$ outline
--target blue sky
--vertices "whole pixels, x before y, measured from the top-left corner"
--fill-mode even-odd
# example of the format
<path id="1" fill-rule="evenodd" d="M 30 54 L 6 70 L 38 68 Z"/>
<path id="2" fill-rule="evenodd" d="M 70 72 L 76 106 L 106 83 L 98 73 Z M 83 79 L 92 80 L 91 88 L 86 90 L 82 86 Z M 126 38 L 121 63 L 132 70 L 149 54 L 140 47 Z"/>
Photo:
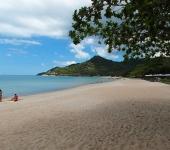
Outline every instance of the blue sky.
<path id="1" fill-rule="evenodd" d="M 44 72 L 54 67 L 63 67 L 75 63 L 80 63 L 88 60 L 94 56 L 99 55 L 107 59 L 115 61 L 123 61 L 122 53 L 115 50 L 110 54 L 106 52 L 107 46 L 103 45 L 98 45 L 95 39 L 91 37 L 89 37 L 83 41 L 78 45 L 73 45 L 72 40 L 68 37 L 68 33 L 71 28 L 72 20 L 72 15 L 75 9 L 78 9 L 83 6 L 89 6 L 92 2 L 89 0 L 47 0 L 16 0 L 18 1 L 10 0 L 0 0 L 0 43 L 0 75 L 35 75 L 38 73 Z"/>

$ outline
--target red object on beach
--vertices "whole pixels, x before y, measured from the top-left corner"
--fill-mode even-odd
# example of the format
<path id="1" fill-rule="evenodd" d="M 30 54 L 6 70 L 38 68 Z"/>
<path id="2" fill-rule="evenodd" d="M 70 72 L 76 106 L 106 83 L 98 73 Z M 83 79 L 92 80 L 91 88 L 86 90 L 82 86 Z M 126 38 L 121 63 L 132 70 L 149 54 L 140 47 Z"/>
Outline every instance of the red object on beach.
<path id="1" fill-rule="evenodd" d="M 15 101 L 18 101 L 18 96 L 16 94 L 15 99 Z"/>
<path id="2" fill-rule="evenodd" d="M 2 102 L 2 90 L 0 88 L 0 102 Z"/>

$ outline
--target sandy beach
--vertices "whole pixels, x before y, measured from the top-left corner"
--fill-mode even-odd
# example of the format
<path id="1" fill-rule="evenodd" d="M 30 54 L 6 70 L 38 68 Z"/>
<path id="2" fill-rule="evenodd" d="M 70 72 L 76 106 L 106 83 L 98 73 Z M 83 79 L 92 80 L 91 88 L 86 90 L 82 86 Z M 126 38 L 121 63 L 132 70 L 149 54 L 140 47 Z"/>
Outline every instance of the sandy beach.
<path id="1" fill-rule="evenodd" d="M 25 96 L 19 97 L 19 102 L 9 102 L 8 99 L 4 99 L 0 104 L 0 150 L 170 150 L 170 85 L 156 82 L 151 82 L 139 79 L 126 79 L 122 78 L 112 82 L 92 84 L 65 90 L 42 94 Z"/>

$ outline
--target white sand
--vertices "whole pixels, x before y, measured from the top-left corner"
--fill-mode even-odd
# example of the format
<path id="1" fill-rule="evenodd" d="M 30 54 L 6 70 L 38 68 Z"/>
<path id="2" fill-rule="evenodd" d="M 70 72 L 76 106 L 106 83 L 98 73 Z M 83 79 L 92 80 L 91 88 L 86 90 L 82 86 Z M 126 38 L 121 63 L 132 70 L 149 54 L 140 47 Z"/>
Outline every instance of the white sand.
<path id="1" fill-rule="evenodd" d="M 137 79 L 120 79 L 116 81 L 105 83 L 93 84 L 66 90 L 43 94 L 26 96 L 20 97 L 20 101 L 16 102 L 8 102 L 4 100 L 0 104 L 0 150 L 81 150 L 170 150 L 170 85 L 160 83 L 144 81 Z"/>

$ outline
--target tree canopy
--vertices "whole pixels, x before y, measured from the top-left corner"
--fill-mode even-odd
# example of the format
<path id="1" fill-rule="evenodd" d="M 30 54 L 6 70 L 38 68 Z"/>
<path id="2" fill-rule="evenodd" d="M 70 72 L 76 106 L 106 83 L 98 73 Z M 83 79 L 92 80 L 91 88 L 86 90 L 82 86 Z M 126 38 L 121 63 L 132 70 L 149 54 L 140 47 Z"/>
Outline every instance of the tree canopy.
<path id="1" fill-rule="evenodd" d="M 126 60 L 130 58 L 147 58 L 154 57 L 156 53 L 158 53 L 163 56 L 163 55 L 170 56 L 170 9 L 169 0 L 91 0 L 92 2 L 91 6 L 87 7 L 83 7 L 75 11 L 73 15 L 73 21 L 72 25 L 73 29 L 69 31 L 69 36 L 73 39 L 73 43 L 77 44 L 87 37 L 92 36 L 96 36 L 99 44 L 103 43 L 108 46 L 108 52 L 110 52 L 114 49 L 125 52 L 124 59 Z"/>

